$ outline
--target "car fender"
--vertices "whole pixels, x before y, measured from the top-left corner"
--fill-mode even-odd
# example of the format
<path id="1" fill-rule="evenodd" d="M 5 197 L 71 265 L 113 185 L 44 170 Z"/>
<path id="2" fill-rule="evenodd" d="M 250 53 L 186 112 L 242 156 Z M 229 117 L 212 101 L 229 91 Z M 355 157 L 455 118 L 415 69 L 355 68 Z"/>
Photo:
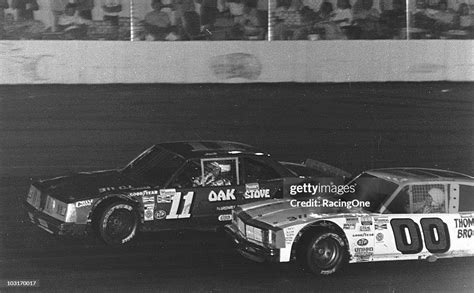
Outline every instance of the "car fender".
<path id="1" fill-rule="evenodd" d="M 304 244 L 306 240 L 314 234 L 310 232 L 312 231 L 315 233 L 318 229 L 326 228 L 332 229 L 340 235 L 344 240 L 346 248 L 349 245 L 347 239 L 346 235 L 341 227 L 338 223 L 337 219 L 317 219 L 310 223 L 301 224 L 297 224 L 284 228 L 286 246 L 282 249 L 281 254 L 281 261 L 288 261 L 296 259 L 296 253 L 300 245 Z"/>
<path id="2" fill-rule="evenodd" d="M 103 196 L 100 198 L 91 206 L 88 217 L 88 223 L 90 223 L 94 220 L 95 214 L 95 213 L 99 208 L 99 210 L 104 207 L 110 203 L 114 200 L 124 200 L 129 202 L 137 207 L 137 211 L 139 214 L 140 222 L 143 223 L 143 211 L 142 204 L 138 197 L 131 197 L 127 194 L 119 193 L 112 193 Z"/>

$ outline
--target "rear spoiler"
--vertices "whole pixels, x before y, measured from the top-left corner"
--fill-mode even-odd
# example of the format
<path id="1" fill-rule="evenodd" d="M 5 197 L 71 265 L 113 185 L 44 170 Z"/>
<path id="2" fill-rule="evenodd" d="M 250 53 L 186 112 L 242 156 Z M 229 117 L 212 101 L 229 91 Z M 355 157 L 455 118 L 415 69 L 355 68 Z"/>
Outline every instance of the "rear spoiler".
<path id="1" fill-rule="evenodd" d="M 325 163 L 315 160 L 311 159 L 307 159 L 304 163 L 305 166 L 309 168 L 317 170 L 326 174 L 338 177 L 351 178 L 351 174 L 343 170 Z"/>

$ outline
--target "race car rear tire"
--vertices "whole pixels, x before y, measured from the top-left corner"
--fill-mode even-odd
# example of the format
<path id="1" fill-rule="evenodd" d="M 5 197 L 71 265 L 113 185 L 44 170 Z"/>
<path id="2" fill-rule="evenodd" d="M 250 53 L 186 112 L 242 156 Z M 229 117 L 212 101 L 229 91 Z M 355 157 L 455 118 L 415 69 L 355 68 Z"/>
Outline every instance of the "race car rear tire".
<path id="1" fill-rule="evenodd" d="M 302 248 L 306 250 L 301 255 L 305 257 L 303 261 L 308 269 L 313 273 L 317 275 L 329 275 L 334 273 L 337 271 L 348 262 L 348 255 L 347 245 L 343 237 L 333 230 L 326 229 L 317 233 L 308 241 L 305 247 Z"/>
<path id="2" fill-rule="evenodd" d="M 139 220 L 138 221 L 137 213 L 133 205 L 125 201 L 116 201 L 106 207 L 103 211 L 98 222 L 98 228 L 99 236 L 106 244 L 113 245 L 122 245 L 132 240 L 136 234 Z"/>

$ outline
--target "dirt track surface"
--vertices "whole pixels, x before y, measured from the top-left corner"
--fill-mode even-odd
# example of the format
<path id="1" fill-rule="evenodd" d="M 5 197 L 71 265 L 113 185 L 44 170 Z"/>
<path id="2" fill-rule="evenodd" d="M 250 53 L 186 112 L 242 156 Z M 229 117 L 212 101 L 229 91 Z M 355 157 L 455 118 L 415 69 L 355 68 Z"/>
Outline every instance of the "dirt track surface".
<path id="1" fill-rule="evenodd" d="M 325 278 L 318 278 L 302 273 L 290 264 L 257 264 L 244 259 L 234 252 L 230 243 L 223 234 L 190 232 L 143 235 L 132 246 L 121 249 L 106 247 L 94 239 L 77 240 L 56 238 L 33 226 L 27 221 L 21 202 L 27 192 L 30 178 L 44 178 L 75 172 L 120 167 L 152 143 L 173 140 L 207 139 L 234 140 L 254 145 L 273 154 L 276 158 L 290 160 L 314 158 L 354 173 L 370 168 L 402 166 L 416 166 L 448 169 L 473 174 L 474 126 L 474 83 L 437 83 L 341 84 L 204 85 L 0 86 L 0 279 L 38 279 L 41 283 L 39 290 L 96 291 L 178 291 L 219 292 L 236 291 L 267 292 L 280 291 L 413 292 L 452 291 L 474 292 L 474 258 L 443 260 L 433 263 L 422 262 L 376 263 L 349 265 L 341 274 Z"/>

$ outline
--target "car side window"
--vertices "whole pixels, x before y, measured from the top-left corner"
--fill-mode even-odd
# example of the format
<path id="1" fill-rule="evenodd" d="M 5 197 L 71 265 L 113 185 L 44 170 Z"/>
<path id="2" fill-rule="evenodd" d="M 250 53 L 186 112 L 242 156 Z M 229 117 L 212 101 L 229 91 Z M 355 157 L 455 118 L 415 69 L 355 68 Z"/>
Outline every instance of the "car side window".
<path id="1" fill-rule="evenodd" d="M 389 204 L 387 207 L 387 212 L 390 213 L 397 214 L 410 213 L 410 201 L 408 192 L 409 188 L 408 186 L 405 186 L 394 198 Z"/>
<path id="2" fill-rule="evenodd" d="M 207 159 L 201 159 L 200 165 L 201 169 L 200 176 L 193 179 L 193 187 L 200 187 L 219 186 L 240 185 L 238 158 L 211 158 Z"/>
<path id="3" fill-rule="evenodd" d="M 474 186 L 467 185 L 461 184 L 459 187 L 459 207 L 458 211 L 461 212 L 474 211 Z"/>
<path id="4" fill-rule="evenodd" d="M 196 160 L 191 160 L 193 161 L 188 161 L 185 165 L 174 178 L 168 187 L 173 188 L 188 188 L 195 187 L 194 180 L 200 176 L 201 172 L 200 163 Z"/>
<path id="5" fill-rule="evenodd" d="M 245 178 L 245 182 L 248 183 L 256 182 L 259 180 L 269 180 L 278 178 L 282 177 L 275 169 L 268 165 L 264 162 L 250 158 L 246 157 L 244 158 Z"/>
<path id="6" fill-rule="evenodd" d="M 412 197 L 412 213 L 446 213 L 447 191 L 447 185 L 439 184 L 423 184 L 421 185 L 411 185 L 409 189 L 409 193 Z"/>

